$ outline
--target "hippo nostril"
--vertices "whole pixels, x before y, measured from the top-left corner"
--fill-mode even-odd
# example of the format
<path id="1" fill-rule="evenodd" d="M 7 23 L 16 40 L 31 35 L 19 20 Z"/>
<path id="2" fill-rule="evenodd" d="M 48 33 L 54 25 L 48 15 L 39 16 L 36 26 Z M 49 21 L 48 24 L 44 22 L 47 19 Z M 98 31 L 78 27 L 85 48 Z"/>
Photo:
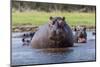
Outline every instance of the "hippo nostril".
<path id="1" fill-rule="evenodd" d="M 53 34 L 56 35 L 56 30 L 55 31 L 54 29 Z"/>

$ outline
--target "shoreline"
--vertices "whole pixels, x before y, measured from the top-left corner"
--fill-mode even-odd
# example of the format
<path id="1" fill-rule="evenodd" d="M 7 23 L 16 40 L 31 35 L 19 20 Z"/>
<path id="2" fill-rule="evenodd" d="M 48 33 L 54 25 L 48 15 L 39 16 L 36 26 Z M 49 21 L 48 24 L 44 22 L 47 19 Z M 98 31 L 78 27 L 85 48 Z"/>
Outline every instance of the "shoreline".
<path id="1" fill-rule="evenodd" d="M 14 32 L 33 32 L 37 31 L 39 26 L 27 25 L 23 25 L 19 26 L 12 26 L 11 31 Z M 91 26 L 81 25 L 79 26 L 85 26 L 89 32 L 90 31 L 92 30 L 92 31 L 96 29 L 96 27 L 95 26 Z M 74 27 L 76 26 L 71 26 L 71 29 L 74 30 Z"/>

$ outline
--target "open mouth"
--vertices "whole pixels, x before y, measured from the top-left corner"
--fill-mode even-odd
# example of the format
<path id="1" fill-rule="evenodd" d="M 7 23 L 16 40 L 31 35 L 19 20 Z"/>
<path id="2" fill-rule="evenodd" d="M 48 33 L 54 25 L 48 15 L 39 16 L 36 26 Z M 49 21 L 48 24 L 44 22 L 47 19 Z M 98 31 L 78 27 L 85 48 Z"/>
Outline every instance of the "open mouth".
<path id="1" fill-rule="evenodd" d="M 80 43 L 86 43 L 86 39 L 84 38 L 79 38 L 78 41 Z"/>

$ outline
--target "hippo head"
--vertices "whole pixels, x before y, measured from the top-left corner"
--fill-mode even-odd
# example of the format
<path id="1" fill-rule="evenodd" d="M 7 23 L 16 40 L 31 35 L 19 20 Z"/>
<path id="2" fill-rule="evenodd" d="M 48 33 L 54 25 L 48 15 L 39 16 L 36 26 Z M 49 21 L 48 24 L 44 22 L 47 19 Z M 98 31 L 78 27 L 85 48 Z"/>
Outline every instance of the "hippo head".
<path id="1" fill-rule="evenodd" d="M 82 42 L 86 42 L 87 37 L 86 28 L 87 27 L 82 27 L 78 29 L 77 27 L 75 30 L 75 34 L 76 32 L 75 37 L 76 37 L 75 42 L 79 42 L 78 41 L 82 43 Z M 77 40 L 76 41 L 76 39 L 77 39 Z M 83 39 L 84 39 L 84 40 L 83 41 Z"/>
<path id="2" fill-rule="evenodd" d="M 81 38 L 86 38 L 86 28 L 84 26 L 82 29 L 81 27 L 79 31 L 78 29 L 78 37 Z"/>
<path id="3" fill-rule="evenodd" d="M 65 38 L 66 33 L 64 32 L 66 32 L 65 29 L 65 23 L 66 25 L 65 21 L 65 17 L 51 17 L 49 18 L 50 20 L 48 24 L 49 26 L 49 39 L 54 40 L 61 40 Z"/>

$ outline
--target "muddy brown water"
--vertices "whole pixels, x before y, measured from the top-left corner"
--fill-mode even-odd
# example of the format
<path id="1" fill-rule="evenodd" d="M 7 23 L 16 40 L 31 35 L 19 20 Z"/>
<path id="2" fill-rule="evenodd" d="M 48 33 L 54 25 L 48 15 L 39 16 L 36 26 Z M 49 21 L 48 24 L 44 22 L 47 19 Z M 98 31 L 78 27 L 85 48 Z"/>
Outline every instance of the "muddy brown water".
<path id="1" fill-rule="evenodd" d="M 12 45 L 11 50 L 12 48 L 11 59 L 11 65 L 27 65 L 34 64 L 32 65 L 37 64 L 46 64 L 57 63 L 74 62 L 89 61 L 93 61 L 97 60 L 94 58 L 96 58 L 95 53 L 95 49 L 96 51 L 95 46 L 95 36 L 93 36 L 91 31 L 90 31 L 88 32 L 87 33 L 88 37 L 87 38 L 87 43 L 74 43 L 74 47 L 66 48 L 62 48 L 58 49 L 60 48 L 53 49 L 55 48 L 49 49 L 51 48 L 47 49 L 34 49 L 30 47 L 32 46 L 22 46 L 22 44 L 21 39 L 23 38 L 14 38 L 14 36 L 17 36 L 22 34 L 24 33 L 12 33 Z"/>

